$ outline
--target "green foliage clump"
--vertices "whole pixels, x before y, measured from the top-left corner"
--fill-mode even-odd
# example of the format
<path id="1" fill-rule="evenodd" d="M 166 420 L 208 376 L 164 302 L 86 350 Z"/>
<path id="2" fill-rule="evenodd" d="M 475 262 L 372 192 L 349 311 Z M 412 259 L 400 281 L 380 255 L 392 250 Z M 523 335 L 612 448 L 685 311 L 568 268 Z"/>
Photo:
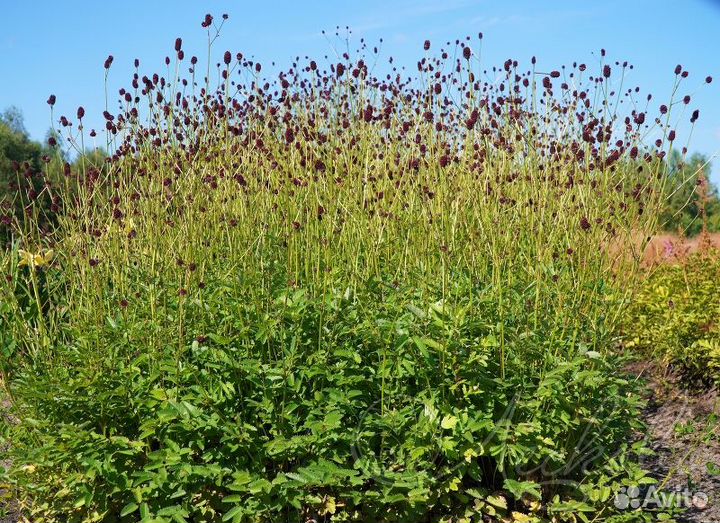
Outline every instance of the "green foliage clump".
<path id="1" fill-rule="evenodd" d="M 488 80 L 467 42 L 460 49 L 419 62 L 418 78 L 374 77 L 367 58 L 344 55 L 340 63 L 296 65 L 273 80 L 260 81 L 261 65 L 227 51 L 217 69 L 218 87 L 199 86 L 192 66 L 189 77 L 170 83 L 158 74 L 136 75 L 118 103 L 120 113 L 104 115 L 113 153 L 103 168 L 83 162 L 63 178 L 62 209 L 52 234 L 41 230 L 33 213 L 11 249 L 0 257 L 0 371 L 12 414 L 2 426 L 13 462 L 7 479 L 32 521 L 253 522 L 475 522 L 497 519 L 537 522 L 576 520 L 636 521 L 649 515 L 616 512 L 612 498 L 624 486 L 652 483 L 632 459 L 643 447 L 631 444 L 641 403 L 612 353 L 615 330 L 638 271 L 637 261 L 612 249 L 655 227 L 664 192 L 662 154 L 641 143 L 643 118 L 633 111 L 634 125 L 610 111 L 612 66 L 587 74 L 585 64 L 572 66 L 573 91 L 560 75 L 522 71 L 510 60 Z M 83 128 L 65 123 L 70 143 L 84 143 Z M 178 39 L 176 71 L 184 58 Z"/>
<path id="2" fill-rule="evenodd" d="M 643 351 L 684 370 L 691 377 L 707 383 L 720 383 L 720 294 L 717 289 L 720 278 L 720 258 L 714 250 L 693 254 L 681 263 L 666 263 L 655 267 L 641 286 L 626 315 L 627 347 Z"/>
<path id="3" fill-rule="evenodd" d="M 431 521 L 436 517 L 456 517 L 474 521 L 544 506 L 531 522 L 574 511 L 606 512 L 621 487 L 649 480 L 630 463 L 611 462 L 615 452 L 629 449 L 628 434 L 638 427 L 639 400 L 631 383 L 613 375 L 614 362 L 589 348 L 598 339 L 526 326 L 520 314 L 528 295 L 518 294 L 511 304 L 517 319 L 501 325 L 493 300 L 482 286 L 460 278 L 449 299 L 437 301 L 435 295 L 375 283 L 357 295 L 347 288 L 313 299 L 302 289 L 280 289 L 264 308 L 229 292 L 222 282 L 210 282 L 199 299 L 214 321 L 190 322 L 184 343 L 163 342 L 153 353 L 144 348 L 146 322 L 133 311 L 117 311 L 92 331 L 72 332 L 52 349 L 55 362 L 24 373 L 15 382 L 18 424 L 12 427 L 12 481 L 28 502 L 37 498 L 30 511 L 34 521 L 290 521 Z M 504 379 L 499 364 L 501 328 L 509 341 Z M 168 311 L 201 306 L 169 297 Z"/>

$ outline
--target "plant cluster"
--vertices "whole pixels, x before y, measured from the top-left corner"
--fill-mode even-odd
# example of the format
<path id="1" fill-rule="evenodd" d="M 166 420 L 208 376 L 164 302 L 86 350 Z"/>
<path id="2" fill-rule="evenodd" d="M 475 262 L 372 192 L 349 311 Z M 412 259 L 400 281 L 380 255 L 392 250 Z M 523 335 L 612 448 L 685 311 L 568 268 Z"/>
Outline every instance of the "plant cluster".
<path id="1" fill-rule="evenodd" d="M 414 76 L 392 64 L 378 65 L 378 49 L 365 45 L 321 63 L 298 57 L 289 69 L 266 80 L 261 63 L 228 50 L 214 69 L 186 56 L 179 38 L 165 74 L 136 73 L 104 116 L 111 156 L 101 166 L 85 159 L 64 170 L 57 227 L 50 233 L 29 226 L 0 263 L 0 367 L 13 418 L 4 427 L 14 461 L 8 479 L 32 521 L 488 521 L 638 520 L 638 513 L 614 514 L 613 496 L 621 487 L 651 482 L 632 462 L 630 439 L 640 405 L 632 384 L 618 375 L 613 333 L 637 273 L 637 258 L 611 248 L 655 227 L 664 192 L 664 157 L 677 137 L 666 105 L 654 111 L 651 97 L 621 86 L 630 64 L 607 61 L 603 50 L 599 69 L 577 63 L 559 70 L 523 69 L 514 59 L 487 71 L 480 66 L 480 35 L 434 49 L 428 40 Z M 81 148 L 87 134 L 82 106 L 74 119 L 59 117 L 60 136 Z M 201 25 L 208 31 L 209 52 L 220 28 L 209 14 Z M 687 73 L 678 65 L 676 90 Z M 655 145 L 643 141 L 651 132 L 660 137 Z"/>
<path id="2" fill-rule="evenodd" d="M 626 329 L 629 336 L 624 347 L 642 351 L 683 371 L 691 382 L 695 381 L 708 386 L 720 382 L 720 327 L 717 322 L 720 317 L 720 297 L 717 291 L 717 283 L 720 279 L 720 258 L 715 250 L 709 249 L 691 255 L 680 263 L 666 263 L 656 267 L 641 286 L 628 311 Z"/>

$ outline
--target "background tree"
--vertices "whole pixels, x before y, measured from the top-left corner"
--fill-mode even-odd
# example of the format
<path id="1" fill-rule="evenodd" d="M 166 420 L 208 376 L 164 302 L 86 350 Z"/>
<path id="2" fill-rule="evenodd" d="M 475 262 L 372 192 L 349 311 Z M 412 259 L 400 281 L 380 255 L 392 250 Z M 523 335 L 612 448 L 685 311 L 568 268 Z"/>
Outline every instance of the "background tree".
<path id="1" fill-rule="evenodd" d="M 720 228 L 720 200 L 717 187 L 708 180 L 711 166 L 706 156 L 699 154 L 694 154 L 684 159 L 677 150 L 672 152 L 668 159 L 668 169 L 670 180 L 667 191 L 667 204 L 660 218 L 659 222 L 662 228 L 667 231 L 693 236 L 701 232 L 703 227 L 702 213 L 704 208 L 708 232 L 717 232 Z"/>
<path id="2" fill-rule="evenodd" d="M 22 227 L 24 214 L 30 212 L 36 212 L 41 214 L 40 224 L 50 227 L 59 208 L 59 203 L 52 192 L 53 183 L 58 181 L 62 175 L 67 158 L 67 153 L 59 147 L 51 148 L 48 144 L 52 137 L 59 145 L 60 139 L 50 130 L 44 143 L 32 140 L 25 129 L 22 113 L 17 107 L 12 106 L 0 113 L 0 246 L 11 240 L 13 228 Z"/>
<path id="3" fill-rule="evenodd" d="M 37 142 L 30 140 L 23 125 L 22 115 L 17 108 L 9 108 L 0 115 L 0 241 L 5 242 L 9 239 L 12 226 L 20 222 L 29 199 L 38 197 L 42 190 L 42 181 L 39 175 L 42 171 L 42 157 L 44 153 L 43 146 Z"/>

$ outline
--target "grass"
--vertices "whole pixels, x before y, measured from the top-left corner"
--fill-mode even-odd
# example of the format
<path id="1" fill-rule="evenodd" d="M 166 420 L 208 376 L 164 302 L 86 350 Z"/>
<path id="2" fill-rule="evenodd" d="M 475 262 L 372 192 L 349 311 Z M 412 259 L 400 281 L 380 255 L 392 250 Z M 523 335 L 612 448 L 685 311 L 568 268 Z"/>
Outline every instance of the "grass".
<path id="1" fill-rule="evenodd" d="M 637 278 L 639 257 L 609 249 L 655 227 L 664 192 L 664 156 L 675 138 L 669 113 L 649 114 L 649 100 L 621 87 L 628 65 L 604 62 L 592 73 L 584 64 L 546 72 L 509 61 L 493 71 L 483 71 L 474 40 L 437 51 L 427 42 L 415 78 L 388 66 L 388 76 L 375 72 L 376 51 L 365 47 L 332 63 L 302 62 L 266 81 L 260 64 L 226 51 L 216 71 L 192 58 L 186 79 L 177 74 L 187 66 L 180 39 L 166 75 L 138 73 L 120 93 L 116 113 L 105 112 L 111 156 L 106 164 L 83 163 L 46 188 L 63 204 L 53 232 L 45 235 L 32 223 L 44 218 L 28 199 L 28 221 L 16 224 L 13 246 L 0 260 L 2 382 L 18 423 L 4 426 L 13 461 L 8 480 L 32 521 L 479 521 L 485 519 L 527 521 L 634 521 L 649 514 L 617 514 L 612 498 L 622 487 L 650 482 L 631 457 L 643 449 L 630 443 L 641 403 L 613 353 L 618 325 Z M 87 141 L 80 108 L 75 123 L 61 116 L 62 136 L 81 151 Z M 210 16 L 204 22 L 211 50 L 219 29 Z M 661 135 L 657 146 L 644 145 L 648 135 Z"/>

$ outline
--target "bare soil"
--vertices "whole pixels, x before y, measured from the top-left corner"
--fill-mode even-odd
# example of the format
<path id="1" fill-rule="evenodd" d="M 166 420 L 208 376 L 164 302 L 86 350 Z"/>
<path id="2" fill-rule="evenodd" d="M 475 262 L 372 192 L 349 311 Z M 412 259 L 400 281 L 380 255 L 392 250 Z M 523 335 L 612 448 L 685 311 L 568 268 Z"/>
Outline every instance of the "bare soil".
<path id="1" fill-rule="evenodd" d="M 720 396 L 716 389 L 690 390 L 685 387 L 687 381 L 671 370 L 659 368 L 655 363 L 634 364 L 630 371 L 648 381 L 648 405 L 643 415 L 647 428 L 646 438 L 655 455 L 645 458 L 643 465 L 658 481 L 664 492 L 687 492 L 694 497 L 687 511 L 676 520 L 686 523 L 720 523 L 720 475 L 714 474 L 713 465 L 720 467 L 720 426 L 714 416 L 720 413 Z"/>
<path id="2" fill-rule="evenodd" d="M 12 499 L 8 499 L 8 493 L 0 485 L 0 523 L 16 523 L 19 519 L 19 514 L 16 506 Z M 0 444 L 0 466 L 5 468 L 9 466 L 9 461 L 5 458 L 7 449 Z M 5 401 L 0 401 L 0 417 L 7 419 L 7 411 L 9 404 Z"/>

